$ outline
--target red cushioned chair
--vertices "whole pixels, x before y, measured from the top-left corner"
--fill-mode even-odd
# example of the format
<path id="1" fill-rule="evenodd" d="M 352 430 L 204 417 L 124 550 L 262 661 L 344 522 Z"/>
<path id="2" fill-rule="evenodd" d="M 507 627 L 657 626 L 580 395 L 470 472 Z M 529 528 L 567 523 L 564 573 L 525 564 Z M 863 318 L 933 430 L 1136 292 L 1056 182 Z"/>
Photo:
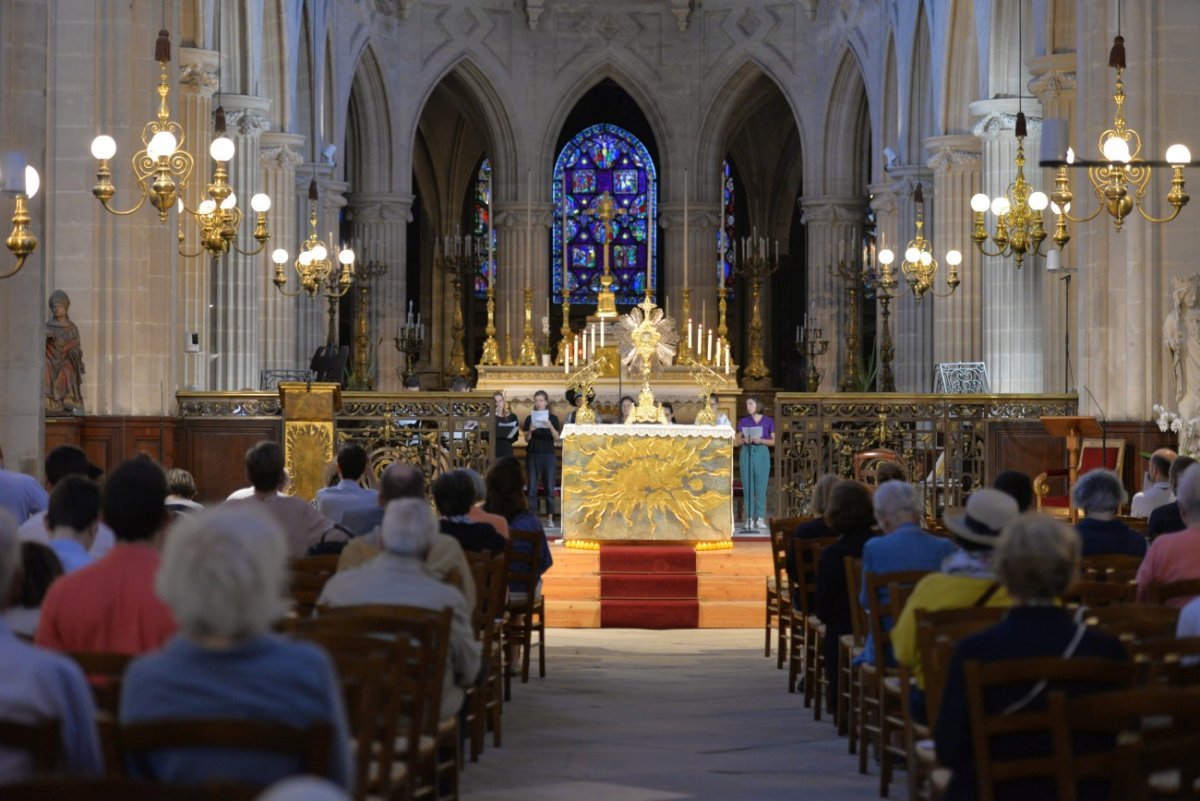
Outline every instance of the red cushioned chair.
<path id="1" fill-rule="evenodd" d="M 1116 472 L 1118 476 L 1122 476 L 1124 455 L 1128 443 L 1123 439 L 1109 438 L 1105 440 L 1097 438 L 1084 438 L 1079 454 L 1078 476 L 1082 476 L 1093 469 L 1104 468 Z M 1034 485 L 1038 511 L 1066 514 L 1070 506 L 1069 495 L 1073 488 L 1066 485 L 1068 481 L 1069 468 L 1048 468 L 1036 477 Z M 1064 486 L 1066 491 L 1062 494 L 1050 495 L 1055 488 L 1061 490 Z M 1051 485 L 1051 480 L 1062 478 L 1054 489 Z"/>

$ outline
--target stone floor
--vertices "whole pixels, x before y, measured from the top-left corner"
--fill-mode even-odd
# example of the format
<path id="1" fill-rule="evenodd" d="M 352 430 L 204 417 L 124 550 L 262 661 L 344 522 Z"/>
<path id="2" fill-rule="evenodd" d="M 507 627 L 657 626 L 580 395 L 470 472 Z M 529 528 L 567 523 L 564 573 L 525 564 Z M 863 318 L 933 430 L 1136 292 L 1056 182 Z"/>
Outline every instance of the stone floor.
<path id="1" fill-rule="evenodd" d="M 762 630 L 676 630 L 672 631 L 553 629 L 547 633 L 547 678 L 513 685 L 513 699 L 505 710 L 503 748 L 487 748 L 478 763 L 469 764 L 462 776 L 462 797 L 468 801 L 550 801 L 666 801 L 670 799 L 847 801 L 877 799 L 877 772 L 859 776 L 856 762 L 827 719 L 816 724 L 798 696 L 786 693 L 786 674 L 762 655 Z M 904 799 L 903 774 L 892 788 L 892 799 Z"/>

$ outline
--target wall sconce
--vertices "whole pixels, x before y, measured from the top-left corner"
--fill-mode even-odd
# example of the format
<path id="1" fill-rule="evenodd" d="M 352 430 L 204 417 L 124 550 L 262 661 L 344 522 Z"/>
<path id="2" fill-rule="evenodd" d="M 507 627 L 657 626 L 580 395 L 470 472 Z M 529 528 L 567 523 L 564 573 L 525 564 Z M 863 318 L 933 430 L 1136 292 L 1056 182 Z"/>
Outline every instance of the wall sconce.
<path id="1" fill-rule="evenodd" d="M 18 176 L 17 184 L 9 191 L 15 191 L 15 205 L 12 219 L 13 229 L 5 241 L 6 247 L 16 258 L 15 266 L 9 271 L 0 275 L 0 280 L 15 276 L 23 267 L 27 258 L 35 251 L 39 243 L 37 237 L 28 230 L 31 220 L 27 204 L 37 193 L 40 187 L 40 177 L 36 169 L 29 165 L 22 165 L 23 159 L 17 156 L 6 159 L 8 173 L 16 172 Z"/>

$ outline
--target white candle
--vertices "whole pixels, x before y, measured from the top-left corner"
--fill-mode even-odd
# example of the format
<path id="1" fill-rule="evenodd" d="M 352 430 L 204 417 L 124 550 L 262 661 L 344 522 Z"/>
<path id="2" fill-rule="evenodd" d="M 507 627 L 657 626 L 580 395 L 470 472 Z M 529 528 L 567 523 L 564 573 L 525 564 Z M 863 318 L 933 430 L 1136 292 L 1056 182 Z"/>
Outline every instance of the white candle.
<path id="1" fill-rule="evenodd" d="M 688 264 L 689 246 L 688 237 L 689 229 L 688 208 L 689 210 L 688 191 L 688 171 L 685 169 L 684 184 L 684 207 L 683 246 L 683 268 L 684 286 L 688 287 L 688 274 L 689 268 Z"/>
<path id="2" fill-rule="evenodd" d="M 713 351 L 712 347 L 713 345 L 712 331 L 710 328 L 707 333 L 707 359 L 710 363 L 712 361 Z"/>
<path id="3" fill-rule="evenodd" d="M 687 345 L 689 350 L 693 347 L 692 328 L 692 319 L 688 317 L 687 324 Z"/>
<path id="4" fill-rule="evenodd" d="M 600 344 L 602 350 L 605 346 L 605 327 L 602 323 L 600 326 Z"/>
<path id="5" fill-rule="evenodd" d="M 730 349 L 727 343 L 725 347 L 725 373 L 728 374 L 730 373 Z"/>

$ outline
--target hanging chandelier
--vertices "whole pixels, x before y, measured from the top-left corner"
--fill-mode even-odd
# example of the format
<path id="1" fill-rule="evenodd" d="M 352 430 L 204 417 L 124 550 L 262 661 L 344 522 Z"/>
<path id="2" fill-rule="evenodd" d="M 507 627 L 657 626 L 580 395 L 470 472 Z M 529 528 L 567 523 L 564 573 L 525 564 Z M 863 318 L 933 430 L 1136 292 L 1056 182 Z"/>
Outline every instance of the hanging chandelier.
<path id="1" fill-rule="evenodd" d="M 944 258 L 949 268 L 945 281 L 948 291 L 938 293 L 934 288 L 934 280 L 939 267 L 938 261 L 933 257 L 931 243 L 924 237 L 924 202 L 922 185 L 918 183 L 914 192 L 916 207 L 915 235 L 908 243 L 904 253 L 904 259 L 899 268 L 918 302 L 930 293 L 938 297 L 949 297 L 961 283 L 957 268 L 962 260 L 962 254 L 954 249 L 947 251 Z M 884 272 L 890 275 L 890 266 L 895 260 L 895 254 L 885 247 L 877 256 L 880 263 L 884 265 Z"/>
<path id="2" fill-rule="evenodd" d="M 142 196 L 132 208 L 122 210 L 111 207 L 110 202 L 115 192 L 109 162 L 116 154 L 116 141 L 105 133 L 96 137 L 91 144 L 91 153 L 97 161 L 96 180 L 92 192 L 106 210 L 116 215 L 123 216 L 135 213 L 149 200 L 158 211 L 160 222 L 166 222 L 169 212 L 176 203 L 178 191 L 185 188 L 194 166 L 193 158 L 183 147 L 185 136 L 181 125 L 170 118 L 168 68 L 170 57 L 169 33 L 164 28 L 158 32 L 154 57 L 160 66 L 159 83 L 156 90 L 159 97 L 159 107 L 155 119 L 146 123 L 141 134 L 143 148 L 132 156 L 131 165 Z"/>
<path id="3" fill-rule="evenodd" d="M 1110 53 L 1109 64 L 1116 72 L 1113 96 L 1115 108 L 1112 126 L 1099 135 L 1098 144 L 1101 160 L 1077 160 L 1071 147 L 1065 148 L 1065 159 L 1061 158 L 1062 148 L 1048 141 L 1048 145 L 1057 151 L 1053 160 L 1042 160 L 1042 166 L 1057 166 L 1054 191 L 1051 195 L 1052 209 L 1073 222 L 1087 222 L 1106 210 L 1112 218 L 1115 230 L 1120 231 L 1126 218 L 1135 208 L 1144 219 L 1152 223 L 1166 223 L 1175 219 L 1190 199 L 1186 191 L 1183 169 L 1191 163 L 1191 152 L 1184 144 L 1172 144 L 1167 148 L 1164 161 L 1152 161 L 1141 158 L 1142 140 L 1138 132 L 1127 125 L 1124 112 L 1125 100 L 1123 73 L 1126 68 L 1124 39 L 1120 32 L 1120 4 L 1118 4 L 1118 30 Z M 1067 167 L 1087 168 L 1090 183 L 1101 204 L 1093 213 L 1085 217 L 1072 217 L 1069 212 L 1073 198 Z M 1144 200 L 1154 167 L 1168 167 L 1172 169 L 1171 187 L 1166 198 L 1173 210 L 1165 216 L 1157 218 L 1145 209 Z M 1057 137 L 1065 140 L 1065 128 L 1061 123 L 1053 129 Z"/>

